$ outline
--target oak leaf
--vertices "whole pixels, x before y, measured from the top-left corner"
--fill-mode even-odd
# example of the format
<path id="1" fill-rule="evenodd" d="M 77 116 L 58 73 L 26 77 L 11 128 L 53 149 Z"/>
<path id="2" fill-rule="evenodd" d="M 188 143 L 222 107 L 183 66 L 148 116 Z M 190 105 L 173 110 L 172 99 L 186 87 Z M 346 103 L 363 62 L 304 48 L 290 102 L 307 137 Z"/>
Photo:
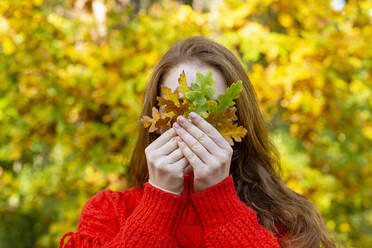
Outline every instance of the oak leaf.
<path id="1" fill-rule="evenodd" d="M 232 147 L 234 144 L 234 140 L 241 143 L 241 139 L 245 136 L 247 131 L 243 126 L 239 126 L 233 122 L 237 120 L 235 103 L 234 100 L 238 98 L 242 89 L 242 84 L 241 79 L 233 83 L 227 88 L 224 94 L 219 94 L 216 101 L 211 99 L 218 90 L 213 86 L 215 82 L 212 71 L 208 71 L 205 75 L 198 71 L 196 74 L 196 82 L 191 83 L 191 88 L 187 86 L 186 78 L 183 70 L 178 79 L 179 86 L 173 91 L 169 88 L 165 86 L 161 86 L 162 97 L 156 97 L 160 111 L 154 106 L 152 110 L 152 117 L 145 115 L 138 121 L 143 124 L 145 128 L 150 127 L 149 132 L 155 132 L 160 135 L 170 128 L 180 114 L 188 119 L 189 112 L 194 112 L 198 114 L 216 128 Z M 179 99 L 180 92 L 182 96 L 181 101 Z"/>

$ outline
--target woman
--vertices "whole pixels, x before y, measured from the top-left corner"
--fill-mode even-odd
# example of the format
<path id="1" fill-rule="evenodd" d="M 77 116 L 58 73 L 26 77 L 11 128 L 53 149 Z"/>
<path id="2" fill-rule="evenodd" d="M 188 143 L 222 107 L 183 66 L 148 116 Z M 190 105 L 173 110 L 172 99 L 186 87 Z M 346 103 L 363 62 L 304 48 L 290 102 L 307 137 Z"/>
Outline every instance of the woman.
<path id="1" fill-rule="evenodd" d="M 157 105 L 156 96 L 160 95 L 162 85 L 166 86 L 174 90 L 178 85 L 177 78 L 184 69 L 188 83 L 193 81 L 196 71 L 205 72 L 211 69 L 216 80 L 217 95 L 223 93 L 231 83 L 241 79 L 243 83 L 243 90 L 236 102 L 238 123 L 248 130 L 242 142 L 236 142 L 232 148 L 215 128 L 197 114 L 183 121 L 179 117 L 172 127 L 162 134 L 150 133 L 142 127 L 131 161 L 130 170 L 131 180 L 130 189 L 119 191 L 103 190 L 91 198 L 83 208 L 79 221 L 77 232 L 66 233 L 61 239 L 60 248 L 64 243 L 64 238 L 71 236 L 64 247 L 321 247 L 336 247 L 328 236 L 328 231 L 315 207 L 303 196 L 287 188 L 274 169 L 280 168 L 278 152 L 269 139 L 267 129 L 257 101 L 254 89 L 244 69 L 237 59 L 229 50 L 212 40 L 197 36 L 186 39 L 175 44 L 163 57 L 154 70 L 146 92 L 142 114 L 151 116 L 152 107 Z"/>

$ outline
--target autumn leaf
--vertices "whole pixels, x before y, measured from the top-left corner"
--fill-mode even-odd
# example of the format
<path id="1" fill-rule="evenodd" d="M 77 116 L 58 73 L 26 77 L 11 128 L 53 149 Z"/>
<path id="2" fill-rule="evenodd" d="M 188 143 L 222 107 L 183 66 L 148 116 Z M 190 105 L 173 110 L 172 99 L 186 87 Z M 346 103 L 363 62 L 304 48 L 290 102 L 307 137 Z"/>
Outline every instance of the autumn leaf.
<path id="1" fill-rule="evenodd" d="M 160 111 L 153 107 L 152 118 L 146 115 L 139 121 L 143 123 L 145 128 L 150 127 L 148 132 L 153 132 L 162 133 L 169 129 L 176 120 L 179 115 L 185 116 L 187 119 L 190 112 L 195 112 L 212 124 L 232 146 L 234 141 L 240 142 L 245 135 L 247 130 L 243 127 L 232 122 L 237 120 L 235 104 L 234 100 L 238 98 L 242 89 L 242 84 L 241 79 L 234 83 L 226 89 L 225 93 L 217 96 L 217 101 L 210 99 L 218 90 L 213 86 L 215 82 L 212 71 L 208 71 L 205 75 L 199 72 L 196 73 L 196 82 L 191 83 L 191 90 L 187 85 L 186 78 L 183 70 L 178 79 L 179 85 L 173 93 L 168 87 L 162 86 L 161 89 L 163 97 L 156 97 Z M 179 93 L 182 93 L 182 102 L 179 101 Z"/>
<path id="2" fill-rule="evenodd" d="M 198 71 L 196 74 L 196 82 L 191 83 L 192 91 L 186 93 L 186 98 L 193 103 L 190 107 L 188 113 L 195 112 L 205 118 L 208 116 L 208 109 L 210 102 L 208 105 L 208 100 L 217 92 L 217 88 L 210 86 L 216 83 L 212 76 L 214 72 L 209 71 L 204 75 Z"/>
<path id="3" fill-rule="evenodd" d="M 149 127 L 150 125 L 149 132 L 159 131 L 161 133 L 165 131 L 164 129 L 166 125 L 167 127 L 169 122 L 169 121 L 171 118 L 167 116 L 164 116 L 164 114 L 160 113 L 156 107 L 153 107 L 152 110 L 152 118 L 146 115 L 145 115 L 141 118 L 140 122 L 142 122 L 145 128 Z"/>
<path id="4" fill-rule="evenodd" d="M 231 84 L 230 87 L 227 88 L 224 94 L 221 94 L 217 96 L 217 99 L 219 103 L 218 110 L 218 111 L 223 112 L 226 108 L 227 107 L 233 106 L 235 104 L 234 100 L 238 98 L 242 89 L 242 84 L 241 80 Z"/>
<path id="5" fill-rule="evenodd" d="M 241 142 L 241 137 L 244 137 L 247 131 L 246 129 L 241 126 L 237 126 L 237 125 L 235 122 L 234 124 L 230 122 L 228 125 L 225 125 L 221 127 L 221 134 L 229 143 L 232 147 L 234 144 L 234 143 L 232 139 L 233 137 L 236 142 Z"/>
<path id="6" fill-rule="evenodd" d="M 187 103 L 190 101 L 185 97 L 187 93 L 191 91 L 189 87 L 187 85 L 185 74 L 184 70 L 183 70 L 178 80 L 179 86 L 178 85 L 177 89 L 182 95 L 183 99 L 183 103 Z"/>

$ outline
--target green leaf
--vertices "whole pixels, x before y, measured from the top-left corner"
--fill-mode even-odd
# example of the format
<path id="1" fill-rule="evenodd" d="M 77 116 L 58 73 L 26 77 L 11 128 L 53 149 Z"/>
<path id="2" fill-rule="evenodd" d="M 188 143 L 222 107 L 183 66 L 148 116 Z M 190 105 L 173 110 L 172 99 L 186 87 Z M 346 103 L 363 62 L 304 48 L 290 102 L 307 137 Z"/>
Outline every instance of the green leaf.
<path id="1" fill-rule="evenodd" d="M 237 81 L 227 88 L 225 94 L 221 94 L 217 96 L 218 104 L 217 101 L 211 99 L 218 91 L 213 85 L 216 83 L 213 77 L 213 73 L 210 69 L 205 75 L 200 72 L 196 72 L 196 82 L 191 83 L 191 88 L 192 90 L 186 93 L 186 98 L 190 101 L 191 105 L 187 111 L 186 116 L 191 112 L 195 112 L 202 116 L 202 117 L 207 118 L 210 113 L 216 113 L 219 111 L 224 112 L 226 108 L 234 105 L 233 100 L 239 97 L 240 93 L 242 90 L 242 84 L 241 80 Z"/>
<path id="2" fill-rule="evenodd" d="M 242 81 L 240 80 L 236 82 L 231 84 L 230 87 L 227 88 L 224 94 L 222 94 L 218 95 L 217 99 L 219 103 L 218 110 L 222 112 L 225 111 L 226 107 L 230 107 L 234 105 L 235 103 L 233 100 L 237 99 L 239 96 L 242 90 Z"/>
<path id="3" fill-rule="evenodd" d="M 193 111 L 197 113 L 206 118 L 208 115 L 208 111 L 209 105 L 207 101 L 216 93 L 217 93 L 217 89 L 210 85 L 214 85 L 215 81 L 213 78 L 213 73 L 210 69 L 205 75 L 200 72 L 196 72 L 196 82 L 191 83 L 191 91 L 186 93 L 186 97 L 191 103 L 190 109 L 187 114 Z"/>

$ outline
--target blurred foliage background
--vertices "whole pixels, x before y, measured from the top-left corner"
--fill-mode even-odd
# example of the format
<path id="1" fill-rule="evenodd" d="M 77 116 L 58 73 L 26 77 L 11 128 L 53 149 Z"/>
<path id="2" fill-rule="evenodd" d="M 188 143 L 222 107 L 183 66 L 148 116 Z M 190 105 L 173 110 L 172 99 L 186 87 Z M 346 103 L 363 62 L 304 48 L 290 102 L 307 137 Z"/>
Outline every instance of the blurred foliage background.
<path id="1" fill-rule="evenodd" d="M 335 232 L 345 247 L 372 247 L 372 0 L 252 0 L 248 1 L 234 0 L 218 1 L 188 0 L 183 1 L 147 0 L 0 0 L 0 247 L 56 247 L 63 234 L 76 229 L 81 209 L 90 197 L 105 188 L 120 190 L 126 189 L 126 172 L 131 153 L 135 143 L 143 94 L 152 69 L 169 47 L 177 41 L 195 35 L 211 38 L 229 48 L 241 59 L 258 94 L 266 119 L 270 124 L 272 137 L 281 152 L 284 180 L 290 188 L 304 195 L 317 205 L 328 227 Z"/>

